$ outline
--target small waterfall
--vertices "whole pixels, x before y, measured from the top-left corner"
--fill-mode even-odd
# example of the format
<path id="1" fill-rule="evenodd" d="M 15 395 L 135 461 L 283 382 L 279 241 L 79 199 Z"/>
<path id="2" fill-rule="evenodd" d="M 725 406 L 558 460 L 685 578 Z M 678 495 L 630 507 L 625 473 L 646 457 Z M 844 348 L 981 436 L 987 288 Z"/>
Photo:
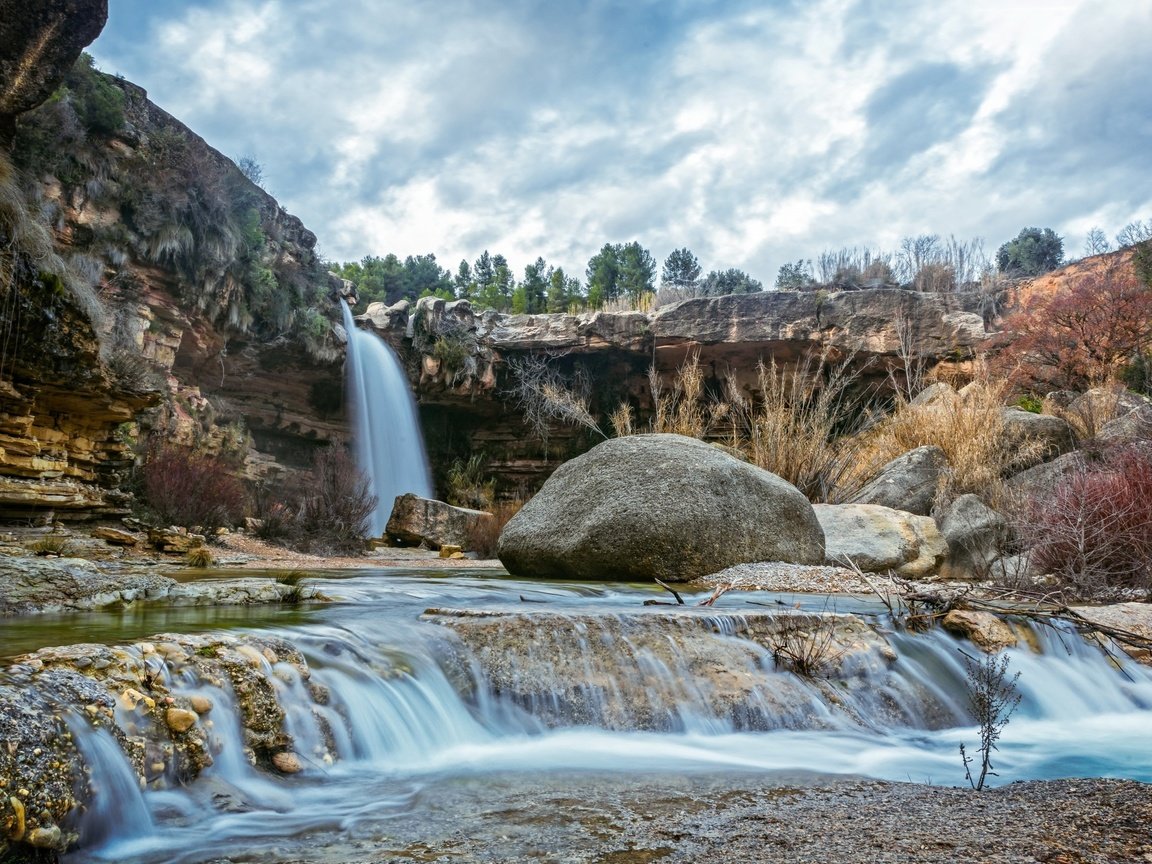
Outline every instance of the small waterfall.
<path id="1" fill-rule="evenodd" d="M 376 335 L 356 327 L 348 303 L 341 301 L 344 325 L 348 338 L 347 361 L 347 400 L 353 424 L 356 462 L 370 479 L 373 491 L 379 501 L 370 521 L 371 536 L 378 537 L 382 535 L 397 495 L 413 493 L 422 497 L 432 497 L 432 487 L 426 453 L 416 408 L 407 377 L 392 349 Z"/>

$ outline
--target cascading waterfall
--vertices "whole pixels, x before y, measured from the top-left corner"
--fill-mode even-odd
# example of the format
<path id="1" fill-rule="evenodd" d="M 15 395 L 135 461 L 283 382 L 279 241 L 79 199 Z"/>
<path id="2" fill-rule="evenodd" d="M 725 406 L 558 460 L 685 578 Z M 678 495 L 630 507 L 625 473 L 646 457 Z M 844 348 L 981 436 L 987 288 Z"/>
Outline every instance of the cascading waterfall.
<path id="1" fill-rule="evenodd" d="M 282 713 L 283 740 L 299 758 L 299 773 L 281 777 L 247 750 L 241 691 L 215 672 L 200 671 L 195 658 L 216 656 L 202 641 L 184 643 L 192 662 L 168 672 L 138 645 L 106 650 L 149 672 L 177 700 L 198 696 L 213 705 L 204 718 L 212 760 L 191 783 L 181 779 L 177 759 L 164 779 L 137 793 L 134 770 L 107 731 L 70 720 L 82 756 L 101 782 L 84 827 L 84 843 L 67 861 L 197 862 L 300 845 L 290 860 L 309 859 L 310 837 L 345 838 L 390 835 L 397 820 L 425 820 L 429 800 L 469 779 L 524 774 L 545 778 L 570 772 L 712 774 L 719 772 L 815 772 L 963 784 L 958 744 L 979 739 L 964 697 L 963 643 L 946 633 L 892 634 L 884 617 L 835 616 L 849 650 L 829 677 L 812 679 L 790 671 L 763 643 L 787 637 L 794 615 L 741 609 L 643 609 L 640 589 L 515 583 L 471 577 L 457 581 L 392 574 L 317 581 L 324 593 L 346 601 L 314 610 L 307 619 L 240 637 L 279 639 L 279 658 L 250 648 L 235 656 L 266 681 Z M 1152 710 L 1152 671 L 1122 657 L 1110 658 L 1073 632 L 1041 628 L 1008 652 L 1025 700 L 1001 740 L 996 766 L 1005 781 L 1070 776 L 1122 776 L 1152 782 L 1152 751 L 1144 744 Z M 36 687 L 33 664 L 23 663 L 25 687 Z M 119 818 L 108 809 L 111 795 L 128 816 Z M 288 645 L 303 659 L 284 660 Z M 177 637 L 157 636 L 153 649 Z M 525 609 L 524 598 L 546 605 Z"/>
<path id="2" fill-rule="evenodd" d="M 416 407 L 406 375 L 392 349 L 376 335 L 356 327 L 348 303 L 341 301 L 344 326 L 348 337 L 347 360 L 347 400 L 355 432 L 354 451 L 358 465 L 369 478 L 378 503 L 369 523 L 372 537 L 382 536 L 396 497 L 406 493 L 413 493 L 422 497 L 432 497 L 432 483 Z"/>

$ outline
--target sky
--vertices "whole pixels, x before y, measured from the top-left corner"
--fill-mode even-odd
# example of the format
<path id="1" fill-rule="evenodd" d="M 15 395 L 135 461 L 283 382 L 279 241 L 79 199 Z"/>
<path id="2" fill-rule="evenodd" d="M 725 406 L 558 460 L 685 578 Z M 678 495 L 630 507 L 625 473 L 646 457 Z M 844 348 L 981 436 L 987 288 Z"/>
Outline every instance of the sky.
<path id="1" fill-rule="evenodd" d="M 1066 254 L 1079 258 L 1089 228 L 1100 226 L 1110 238 L 1128 222 L 1152 218 L 1152 0 L 458 0 L 110 0 L 109 24 L 90 50 L 100 67 L 147 88 L 150 98 L 231 158 L 254 157 L 263 168 L 265 188 L 318 235 L 321 254 L 338 262 L 370 255 L 432 253 L 449 270 L 487 250 L 505 255 L 518 275 L 539 256 L 583 280 L 587 261 L 605 243 L 641 242 L 660 263 L 674 248 L 691 248 L 706 271 L 737 267 L 771 286 L 780 265 L 842 247 L 895 248 L 903 237 L 927 233 L 983 240 L 988 255 L 1026 226 L 1051 227 L 1064 237 Z"/>

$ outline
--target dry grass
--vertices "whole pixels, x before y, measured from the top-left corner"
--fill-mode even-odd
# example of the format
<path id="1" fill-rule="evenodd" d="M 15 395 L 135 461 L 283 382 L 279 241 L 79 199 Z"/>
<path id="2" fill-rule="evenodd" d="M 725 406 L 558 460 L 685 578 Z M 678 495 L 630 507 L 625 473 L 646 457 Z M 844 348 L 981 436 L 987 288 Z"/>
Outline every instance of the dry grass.
<path id="1" fill-rule="evenodd" d="M 746 455 L 750 462 L 776 474 L 794 485 L 812 501 L 827 501 L 847 489 L 857 457 L 854 439 L 842 437 L 842 432 L 859 415 L 857 402 L 849 395 L 858 376 L 849 369 L 848 360 L 831 365 L 826 356 L 809 359 L 793 370 L 785 370 L 773 362 L 759 364 L 757 377 L 758 399 L 754 402 L 741 398 L 730 385 L 729 392 L 735 418 L 731 444 Z"/>
<path id="2" fill-rule="evenodd" d="M 855 487 L 869 479 L 884 464 L 917 447 L 932 445 L 939 446 L 946 456 L 949 469 L 938 493 L 940 504 L 946 503 L 963 494 L 974 493 L 995 509 L 1004 503 L 1003 479 L 1018 467 L 1033 462 L 1039 442 L 1023 442 L 1007 434 L 1002 412 L 1008 391 L 1006 380 L 992 378 L 983 371 L 959 393 L 946 393 L 926 404 L 918 405 L 900 401 L 892 413 L 858 436 L 855 442 L 855 463 L 848 479 L 848 486 Z"/>
<path id="3" fill-rule="evenodd" d="M 492 519 L 478 520 L 469 532 L 467 549 L 486 559 L 494 557 L 499 537 L 505 525 L 516 515 L 526 502 L 517 498 L 498 502 L 491 507 Z"/>
<path id="4" fill-rule="evenodd" d="M 654 367 L 650 367 L 648 375 L 654 408 L 651 431 L 658 433 L 672 433 L 700 439 L 706 438 L 717 422 L 729 413 L 729 406 L 726 402 L 710 397 L 706 391 L 703 371 L 700 366 L 698 353 L 693 353 L 685 361 L 676 374 L 669 391 L 664 388 Z"/>

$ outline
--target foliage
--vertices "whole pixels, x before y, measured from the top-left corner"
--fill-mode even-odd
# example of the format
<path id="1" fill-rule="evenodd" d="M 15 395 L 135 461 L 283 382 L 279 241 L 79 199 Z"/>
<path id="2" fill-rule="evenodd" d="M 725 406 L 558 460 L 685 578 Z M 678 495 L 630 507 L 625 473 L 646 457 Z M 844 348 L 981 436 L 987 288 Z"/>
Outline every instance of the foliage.
<path id="1" fill-rule="evenodd" d="M 477 520 L 470 528 L 467 539 L 467 549 L 476 553 L 480 558 L 494 558 L 500 534 L 507 523 L 523 506 L 525 502 L 519 499 L 497 502 L 487 507 L 493 518 Z"/>
<path id="2" fill-rule="evenodd" d="M 812 679 L 829 676 L 845 653 L 846 649 L 836 638 L 836 619 L 834 615 L 821 615 L 818 621 L 812 622 L 808 615 L 787 614 L 777 617 L 778 629 L 772 636 L 771 649 L 774 663 L 800 677 Z"/>
<path id="3" fill-rule="evenodd" d="M 962 652 L 966 670 L 969 706 L 980 727 L 981 744 L 978 750 L 980 762 L 979 776 L 973 777 L 972 767 L 975 757 L 968 756 L 964 745 L 960 744 L 960 751 L 965 769 L 965 775 L 974 790 L 982 790 L 988 775 L 997 776 L 991 762 L 992 752 L 997 749 L 997 741 L 1021 701 L 1021 695 L 1017 691 L 1017 685 L 1020 674 L 1018 670 L 1010 679 L 1007 675 L 1010 661 L 1007 654 L 985 656 L 982 660 L 977 660 Z"/>
<path id="4" fill-rule="evenodd" d="M 368 478 L 358 468 L 346 448 L 331 446 L 317 451 L 314 456 L 312 468 L 296 508 L 295 543 L 299 548 L 312 549 L 328 552 L 361 552 L 368 532 L 368 520 L 377 503 Z"/>
<path id="5" fill-rule="evenodd" d="M 495 494 L 495 480 L 485 478 L 486 459 L 480 454 L 473 454 L 466 460 L 455 459 L 446 474 L 447 488 L 446 502 L 455 506 L 488 511 L 493 505 Z"/>
<path id="6" fill-rule="evenodd" d="M 799 259 L 795 262 L 782 265 L 778 272 L 775 284 L 776 290 L 805 290 L 814 286 L 816 281 L 813 275 L 811 260 Z"/>
<path id="7" fill-rule="evenodd" d="M 264 174 L 263 168 L 259 161 L 253 156 L 247 155 L 239 158 L 236 162 L 238 168 L 245 178 L 258 187 L 264 188 L 263 184 Z"/>
<path id="8" fill-rule="evenodd" d="M 206 568 L 211 567 L 214 563 L 214 558 L 211 552 L 208 548 L 202 546 L 191 550 L 185 555 L 185 562 L 189 567 L 198 568 Z"/>
<path id="9" fill-rule="evenodd" d="M 849 368 L 850 358 L 838 364 L 832 363 L 826 355 L 807 358 L 791 370 L 778 366 L 774 360 L 758 364 L 756 400 L 745 399 L 730 383 L 728 396 L 733 412 L 732 445 L 744 453 L 751 462 L 787 480 L 813 501 L 828 501 L 838 493 L 843 494 L 850 471 L 858 462 L 856 456 L 857 440 L 847 435 L 860 416 L 858 400 L 851 395 L 858 376 Z"/>
<path id="10" fill-rule="evenodd" d="M 550 427 L 553 422 L 573 423 L 606 438 L 588 409 L 589 386 L 586 376 L 577 371 L 570 376 L 564 376 L 548 362 L 550 358 L 539 355 L 525 355 L 508 359 L 511 386 L 505 394 L 515 401 L 522 413 L 525 422 L 542 441 L 547 441 Z"/>
<path id="11" fill-rule="evenodd" d="M 666 286 L 686 290 L 694 289 L 701 274 L 702 269 L 695 255 L 688 248 L 679 248 L 670 253 L 663 264 L 660 281 L 662 286 Z"/>
<path id="12" fill-rule="evenodd" d="M 743 294 L 756 293 L 764 290 L 761 282 L 753 278 L 743 271 L 735 268 L 731 268 L 723 271 L 711 271 L 702 281 L 699 289 L 702 296 L 721 296 L 733 294 Z"/>
<path id="13" fill-rule="evenodd" d="M 142 489 L 145 503 L 153 515 L 162 523 L 200 529 L 204 533 L 214 533 L 218 528 L 235 524 L 243 514 L 247 503 L 244 487 L 223 461 L 211 455 L 153 437 L 147 448 L 141 470 Z"/>
<path id="14" fill-rule="evenodd" d="M 451 275 L 438 264 L 435 255 L 431 253 L 414 256 L 409 255 L 402 261 L 394 254 L 390 253 L 382 257 L 367 255 L 359 262 L 344 263 L 336 270 L 340 276 L 353 282 L 357 295 L 362 303 L 382 302 L 390 305 L 402 299 L 415 300 L 422 296 L 430 295 L 456 297 Z"/>
<path id="15" fill-rule="evenodd" d="M 1115 265 L 1082 276 L 1069 286 L 1054 293 L 1034 296 L 1021 311 L 1009 317 L 1002 326 L 1015 337 L 1001 354 L 997 363 L 1016 370 L 1014 377 L 1021 383 L 1043 383 L 1054 388 L 1084 389 L 1113 379 L 1124 366 L 1152 344 L 1152 288 L 1140 281 L 1130 268 Z"/>
<path id="16" fill-rule="evenodd" d="M 709 433 L 715 422 L 726 415 L 729 409 L 727 403 L 707 397 L 705 383 L 697 352 L 689 355 L 677 372 L 670 391 L 665 390 L 654 367 L 650 367 L 648 378 L 655 411 L 652 422 L 652 432 L 677 434 L 702 439 Z M 621 419 L 612 423 L 618 429 L 625 424 Z"/>
<path id="17" fill-rule="evenodd" d="M 1152 589 L 1152 455 L 1145 445 L 1131 445 L 1111 454 L 1099 464 L 1086 464 L 1050 495 L 1031 502 L 1027 513 L 1032 561 L 1036 568 L 1056 576 L 1064 587 L 1077 596 L 1087 598 L 1103 597 L 1119 588 Z"/>
<path id="18" fill-rule="evenodd" d="M 1033 227 L 1028 227 L 1021 230 L 1017 237 L 1003 244 L 997 251 L 996 262 L 1001 272 L 1014 277 L 1033 277 L 1052 271 L 1061 265 L 1064 256 L 1063 241 L 1051 228 L 1040 229 Z"/>
<path id="19" fill-rule="evenodd" d="M 588 303 L 591 308 L 599 309 L 606 302 L 625 296 L 635 301 L 644 294 L 653 291 L 656 264 L 650 253 L 637 242 L 633 241 L 626 244 L 605 244 L 598 253 L 589 260 L 586 272 L 588 287 Z"/>

